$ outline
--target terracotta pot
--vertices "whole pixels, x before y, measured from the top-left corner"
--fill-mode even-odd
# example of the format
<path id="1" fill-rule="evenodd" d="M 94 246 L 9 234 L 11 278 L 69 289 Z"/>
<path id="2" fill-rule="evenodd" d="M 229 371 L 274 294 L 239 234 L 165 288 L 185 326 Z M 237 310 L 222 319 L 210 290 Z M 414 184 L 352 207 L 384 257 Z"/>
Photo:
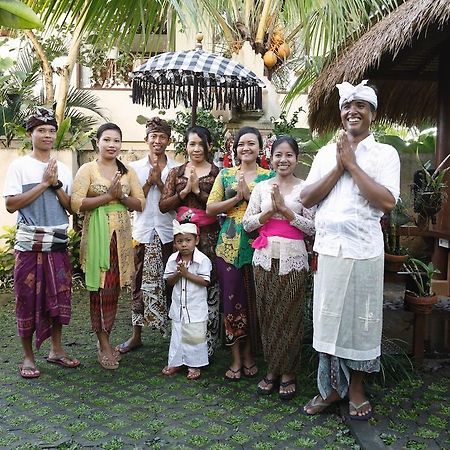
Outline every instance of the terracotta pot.
<path id="1" fill-rule="evenodd" d="M 405 306 L 411 311 L 418 314 L 431 314 L 433 307 L 433 305 L 437 303 L 438 299 L 437 295 L 423 297 L 415 295 L 406 291 L 405 293 L 404 300 Z"/>
<path id="2" fill-rule="evenodd" d="M 385 253 L 385 267 L 384 265 L 385 271 L 397 273 L 403 269 L 403 263 L 405 263 L 409 257 L 409 255 L 395 255 L 387 253 Z"/>

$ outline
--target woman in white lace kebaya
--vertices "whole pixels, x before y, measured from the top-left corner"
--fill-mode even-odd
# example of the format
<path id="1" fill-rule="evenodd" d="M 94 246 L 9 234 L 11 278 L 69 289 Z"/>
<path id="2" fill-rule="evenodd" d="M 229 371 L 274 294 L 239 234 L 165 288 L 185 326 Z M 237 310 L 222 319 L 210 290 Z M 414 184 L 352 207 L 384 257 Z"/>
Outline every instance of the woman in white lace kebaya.
<path id="1" fill-rule="evenodd" d="M 267 375 L 258 383 L 258 393 L 269 394 L 279 385 L 279 397 L 284 400 L 292 399 L 296 391 L 295 374 L 298 368 L 300 361 L 303 326 L 303 304 L 305 287 L 309 268 L 304 236 L 314 234 L 314 210 L 305 209 L 300 201 L 300 193 L 304 182 L 293 174 L 296 168 L 299 151 L 296 141 L 288 136 L 282 136 L 273 143 L 271 154 L 271 163 L 277 175 L 273 178 L 259 183 L 254 187 L 243 221 L 244 229 L 249 232 L 259 230 L 259 237 L 252 243 L 255 249 L 253 260 L 256 289 L 256 300 L 264 354 L 268 366 Z"/>

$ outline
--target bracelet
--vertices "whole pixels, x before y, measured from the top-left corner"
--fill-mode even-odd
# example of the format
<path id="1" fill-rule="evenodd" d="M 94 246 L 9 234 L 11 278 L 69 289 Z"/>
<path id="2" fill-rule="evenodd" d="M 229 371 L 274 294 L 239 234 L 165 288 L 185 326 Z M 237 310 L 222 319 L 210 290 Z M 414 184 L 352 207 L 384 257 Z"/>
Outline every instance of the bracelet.
<path id="1" fill-rule="evenodd" d="M 55 191 L 61 188 L 62 186 L 63 188 L 63 184 L 62 181 L 58 180 L 57 180 L 57 184 L 55 185 L 50 185 L 49 188 Z"/>

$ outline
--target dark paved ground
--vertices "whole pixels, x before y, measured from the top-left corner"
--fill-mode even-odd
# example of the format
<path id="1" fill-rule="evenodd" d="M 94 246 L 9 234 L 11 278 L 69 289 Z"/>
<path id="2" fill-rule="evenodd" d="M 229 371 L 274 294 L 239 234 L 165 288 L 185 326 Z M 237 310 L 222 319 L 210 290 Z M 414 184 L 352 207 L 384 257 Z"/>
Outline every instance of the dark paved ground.
<path id="1" fill-rule="evenodd" d="M 341 417 L 339 407 L 335 406 L 326 414 L 310 417 L 301 414 L 302 405 L 315 393 L 314 361 L 311 351 L 306 348 L 304 368 L 299 375 L 299 395 L 290 402 L 281 402 L 276 395 L 261 398 L 256 395 L 256 379 L 244 379 L 237 383 L 224 382 L 223 377 L 228 361 L 226 349 L 220 350 L 200 380 L 189 382 L 182 373 L 168 379 L 159 374 L 166 361 L 169 341 L 145 329 L 143 349 L 126 355 L 117 371 L 104 371 L 96 361 L 95 336 L 90 332 L 88 296 L 79 292 L 74 295 L 72 324 L 65 328 L 64 341 L 70 354 L 81 359 L 83 365 L 77 369 L 66 369 L 44 362 L 48 349 L 48 342 L 36 355 L 42 375 L 38 380 L 24 380 L 19 377 L 17 368 L 21 354 L 15 328 L 12 295 L 1 294 L 0 302 L 0 448 L 13 449 L 57 448 L 64 449 L 94 448 L 113 449 L 193 449 L 197 448 L 220 449 L 359 449 L 358 441 L 371 450 L 384 443 L 392 448 L 431 449 L 450 448 L 449 424 L 450 416 L 450 368 L 443 363 L 435 370 L 408 375 L 404 358 L 396 354 L 385 366 L 387 371 L 395 373 L 388 386 L 381 387 L 381 379 L 371 381 L 370 390 L 377 411 L 371 423 L 355 429 L 357 441 Z M 127 337 L 130 329 L 127 300 L 130 296 L 124 294 L 113 339 L 116 344 Z M 264 363 L 259 360 L 261 371 Z"/>

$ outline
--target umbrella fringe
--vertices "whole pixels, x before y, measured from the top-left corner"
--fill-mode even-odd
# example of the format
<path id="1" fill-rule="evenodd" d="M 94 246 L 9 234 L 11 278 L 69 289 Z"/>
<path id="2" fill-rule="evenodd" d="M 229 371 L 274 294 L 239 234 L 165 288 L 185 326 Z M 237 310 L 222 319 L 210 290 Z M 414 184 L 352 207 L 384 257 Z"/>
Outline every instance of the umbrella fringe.
<path id="1" fill-rule="evenodd" d="M 225 82 L 221 85 L 214 84 L 208 79 L 202 77 L 198 81 L 198 104 L 205 109 L 225 109 L 235 107 L 241 107 L 247 109 L 262 109 L 262 88 L 258 86 L 246 86 L 245 84 Z M 134 78 L 132 85 L 132 99 L 133 103 L 142 104 L 153 109 L 161 108 L 165 109 L 169 109 L 181 103 L 187 108 L 192 106 L 193 98 L 193 80 L 190 76 L 189 81 L 179 86 L 169 83 L 162 82 L 156 83 L 152 80 L 140 78 Z"/>

